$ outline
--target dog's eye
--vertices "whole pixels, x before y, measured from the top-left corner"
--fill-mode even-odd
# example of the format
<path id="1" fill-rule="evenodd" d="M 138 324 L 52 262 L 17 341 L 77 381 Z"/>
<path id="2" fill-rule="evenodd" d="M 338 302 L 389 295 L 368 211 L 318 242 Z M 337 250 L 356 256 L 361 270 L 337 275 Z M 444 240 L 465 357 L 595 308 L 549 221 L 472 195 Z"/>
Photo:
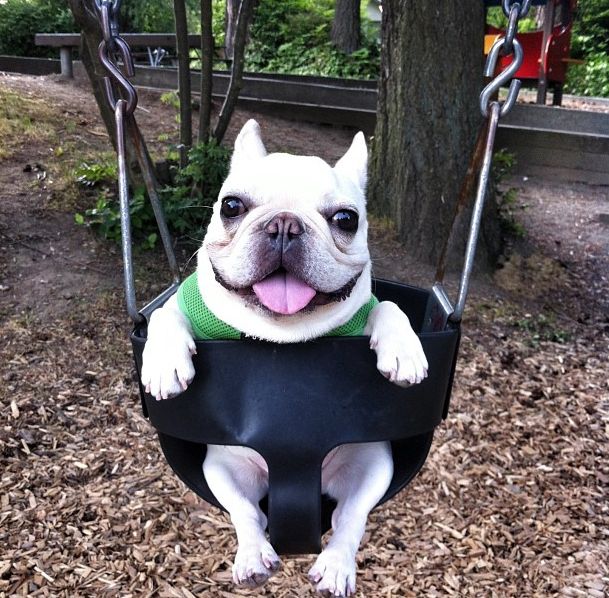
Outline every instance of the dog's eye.
<path id="1" fill-rule="evenodd" d="M 222 200 L 221 211 L 222 216 L 229 218 L 235 218 L 244 214 L 247 210 L 242 200 L 236 197 L 227 197 Z"/>
<path id="2" fill-rule="evenodd" d="M 352 233 L 356 232 L 358 227 L 358 214 L 352 210 L 340 210 L 334 214 L 331 219 L 331 223 L 337 226 L 341 231 Z"/>

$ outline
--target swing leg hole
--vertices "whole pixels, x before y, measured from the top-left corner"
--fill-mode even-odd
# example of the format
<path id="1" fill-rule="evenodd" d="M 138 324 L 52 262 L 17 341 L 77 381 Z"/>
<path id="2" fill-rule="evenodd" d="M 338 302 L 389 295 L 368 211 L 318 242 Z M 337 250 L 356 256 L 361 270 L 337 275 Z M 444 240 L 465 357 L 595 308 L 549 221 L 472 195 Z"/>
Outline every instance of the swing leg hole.
<path id="1" fill-rule="evenodd" d="M 259 503 L 268 492 L 268 476 L 266 463 L 260 455 L 251 449 L 214 445 L 209 445 L 207 449 L 203 470 L 206 482 L 216 498 L 229 513 L 238 541 L 238 546 L 233 565 L 233 579 L 236 583 L 251 587 L 262 585 L 280 566 L 280 559 L 266 537 L 267 516 L 262 512 Z"/>

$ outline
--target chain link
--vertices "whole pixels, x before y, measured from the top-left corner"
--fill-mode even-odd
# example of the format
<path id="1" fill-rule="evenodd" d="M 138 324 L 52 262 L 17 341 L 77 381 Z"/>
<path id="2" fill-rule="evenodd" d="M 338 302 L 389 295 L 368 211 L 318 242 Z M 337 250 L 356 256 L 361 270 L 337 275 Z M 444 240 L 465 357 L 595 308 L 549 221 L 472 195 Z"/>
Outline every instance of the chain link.
<path id="1" fill-rule="evenodd" d="M 129 46 L 119 35 L 118 19 L 121 0 L 94 0 L 98 11 L 103 37 L 98 49 L 99 58 L 108 73 L 104 80 L 104 86 L 108 102 L 112 108 L 116 109 L 118 99 L 114 91 L 118 89 L 122 98 L 126 100 L 126 105 L 124 109 L 124 114 L 129 117 L 135 111 L 137 104 L 137 94 L 135 89 L 128 79 L 134 75 L 134 67 L 132 55 Z"/>
<path id="2" fill-rule="evenodd" d="M 95 4 L 100 17 L 104 39 L 107 44 L 112 44 L 113 38 L 118 35 L 119 25 L 118 21 L 120 9 L 121 0 L 95 0 Z"/>
<path id="3" fill-rule="evenodd" d="M 502 53 L 510 55 L 513 51 L 513 42 L 517 32 L 519 22 L 520 6 L 517 2 L 512 7 L 508 16 L 508 24 L 506 28 L 505 38 L 505 42 Z"/>
<path id="4" fill-rule="evenodd" d="M 506 17 L 509 17 L 512 7 L 518 5 L 518 18 L 524 18 L 528 13 L 532 3 L 532 0 L 502 0 L 502 8 L 504 13 Z"/>
<path id="5" fill-rule="evenodd" d="M 512 79 L 522 65 L 523 59 L 523 49 L 517 38 L 519 20 L 527 14 L 531 5 L 531 0 L 503 0 L 502 5 L 504 13 L 508 19 L 508 23 L 505 34 L 496 39 L 488 54 L 484 70 L 484 77 L 494 77 L 484 88 L 480 95 L 480 109 L 482 114 L 486 119 L 489 115 L 489 105 L 495 100 L 500 88 L 509 82 L 508 94 L 504 102 L 500 102 L 501 109 L 500 117 L 504 116 L 515 106 L 521 85 L 520 79 Z M 512 57 L 511 63 L 496 75 L 498 63 L 501 57 Z"/>

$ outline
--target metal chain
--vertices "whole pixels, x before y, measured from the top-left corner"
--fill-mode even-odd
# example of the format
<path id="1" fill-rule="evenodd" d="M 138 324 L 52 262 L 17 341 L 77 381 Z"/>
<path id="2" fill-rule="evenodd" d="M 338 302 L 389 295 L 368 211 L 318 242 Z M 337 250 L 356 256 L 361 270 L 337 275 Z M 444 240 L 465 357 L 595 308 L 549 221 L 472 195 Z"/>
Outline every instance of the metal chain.
<path id="1" fill-rule="evenodd" d="M 118 19 L 122 0 L 95 0 L 95 4 L 98 12 L 100 15 L 104 40 L 107 44 L 111 44 L 114 37 L 118 36 L 118 32 L 119 26 Z"/>
<path id="2" fill-rule="evenodd" d="M 115 94 L 115 88 L 119 89 L 122 97 L 126 100 L 125 115 L 130 116 L 135 111 L 138 99 L 136 90 L 128 79 L 134 76 L 134 64 L 129 46 L 120 36 L 118 32 L 118 21 L 120 4 L 121 0 L 95 0 L 101 24 L 103 39 L 98 48 L 98 52 L 100 60 L 108 72 L 108 76 L 104 77 L 104 85 L 107 98 L 112 108 L 116 109 L 118 99 Z"/>
<path id="3" fill-rule="evenodd" d="M 480 97 L 480 110 L 485 118 L 489 116 L 489 106 L 502 86 L 510 82 L 506 99 L 501 104 L 501 117 L 505 116 L 515 105 L 521 85 L 520 79 L 512 79 L 522 65 L 524 55 L 522 47 L 516 37 L 518 30 L 519 20 L 527 14 L 530 8 L 531 0 L 514 1 L 503 0 L 502 6 L 504 13 L 508 19 L 508 24 L 505 35 L 498 38 L 489 51 L 483 73 L 485 77 L 494 77 L 500 57 L 512 57 L 511 63 L 495 77 L 482 91 Z"/>
<path id="4" fill-rule="evenodd" d="M 471 220 L 457 302 L 453 312 L 450 316 L 450 320 L 456 323 L 461 321 L 467 296 L 473 265 L 491 169 L 494 143 L 499 120 L 511 111 L 517 100 L 522 81 L 513 78 L 522 65 L 524 54 L 522 46 L 516 37 L 518 30 L 519 20 L 527 14 L 530 8 L 531 0 L 503 0 L 502 5 L 504 13 L 509 20 L 505 35 L 498 38 L 489 52 L 484 69 L 484 76 L 493 78 L 482 90 L 479 101 L 481 113 L 487 120 L 486 141 Z M 513 57 L 509 65 L 495 76 L 500 55 L 506 57 Z M 500 87 L 509 83 L 507 98 L 500 102 L 497 97 Z M 437 296 L 443 293 L 441 287 L 436 292 Z"/>
<path id="5" fill-rule="evenodd" d="M 104 79 L 104 86 L 108 102 L 115 114 L 117 144 L 118 178 L 121 221 L 121 227 L 124 285 L 128 313 L 136 325 L 144 322 L 145 318 L 137 307 L 133 266 L 129 192 L 126 163 L 126 152 L 125 141 L 126 129 L 133 131 L 135 126 L 134 113 L 138 101 L 137 92 L 128 79 L 134 75 L 133 59 L 128 44 L 120 37 L 118 23 L 121 0 L 95 0 L 103 36 L 98 49 L 100 59 L 108 74 Z M 171 289 L 175 290 L 180 281 L 180 271 L 173 248 L 171 237 L 151 172 L 147 165 L 148 158 L 142 144 L 136 139 L 133 144 L 139 162 L 151 205 L 153 210 L 173 281 Z M 119 90 L 119 97 L 114 93 Z"/>
<path id="6" fill-rule="evenodd" d="M 136 324 L 144 319 L 137 308 L 133 270 L 129 194 L 126 162 L 125 139 L 125 120 L 135 111 L 138 99 L 136 90 L 127 78 L 134 76 L 133 59 L 128 45 L 119 35 L 118 19 L 121 0 L 95 0 L 103 35 L 103 39 L 98 48 L 99 57 L 108 74 L 103 80 L 107 99 L 115 114 L 118 172 L 118 181 L 121 222 L 121 232 L 125 294 L 128 314 Z M 118 87 L 121 97 L 116 98 L 115 91 Z"/>
<path id="7" fill-rule="evenodd" d="M 121 242 L 123 261 L 123 272 L 127 312 L 136 325 L 144 320 L 137 307 L 133 267 L 129 193 L 125 154 L 125 130 L 126 100 L 120 99 L 116 102 L 115 111 L 115 119 L 117 138 L 118 175 L 119 191 L 119 201 L 121 220 Z"/>

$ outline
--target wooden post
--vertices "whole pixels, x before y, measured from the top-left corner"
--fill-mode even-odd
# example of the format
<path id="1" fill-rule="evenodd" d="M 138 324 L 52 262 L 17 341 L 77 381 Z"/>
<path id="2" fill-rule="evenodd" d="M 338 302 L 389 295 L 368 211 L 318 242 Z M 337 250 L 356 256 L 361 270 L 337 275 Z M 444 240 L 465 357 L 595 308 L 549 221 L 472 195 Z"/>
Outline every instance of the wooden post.
<path id="1" fill-rule="evenodd" d="M 555 0 L 548 0 L 544 10 L 544 14 L 543 35 L 541 47 L 539 70 L 537 92 L 537 103 L 545 105 L 548 85 L 548 74 L 545 70 L 544 64 L 547 53 L 549 40 L 553 30 L 555 11 Z"/>
<path id="2" fill-rule="evenodd" d="M 63 46 L 60 49 L 60 58 L 61 76 L 65 78 L 72 79 L 73 77 L 73 67 L 71 47 Z"/>

